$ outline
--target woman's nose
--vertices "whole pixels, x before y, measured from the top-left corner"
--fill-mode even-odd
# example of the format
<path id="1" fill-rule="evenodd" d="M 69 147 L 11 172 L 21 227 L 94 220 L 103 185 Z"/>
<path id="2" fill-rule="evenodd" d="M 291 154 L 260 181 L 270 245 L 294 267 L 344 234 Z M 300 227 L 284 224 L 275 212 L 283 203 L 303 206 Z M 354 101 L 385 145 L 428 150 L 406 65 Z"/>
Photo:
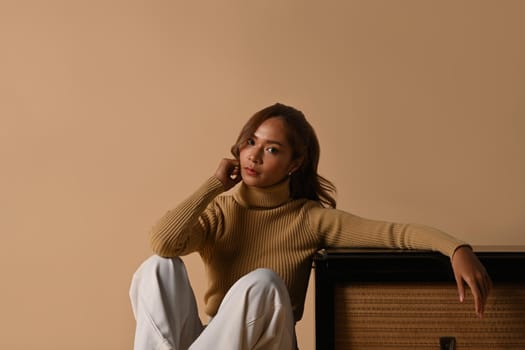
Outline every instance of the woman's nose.
<path id="1" fill-rule="evenodd" d="M 261 153 L 259 149 L 253 149 L 248 156 L 248 160 L 252 161 L 254 163 L 259 163 L 261 160 Z"/>

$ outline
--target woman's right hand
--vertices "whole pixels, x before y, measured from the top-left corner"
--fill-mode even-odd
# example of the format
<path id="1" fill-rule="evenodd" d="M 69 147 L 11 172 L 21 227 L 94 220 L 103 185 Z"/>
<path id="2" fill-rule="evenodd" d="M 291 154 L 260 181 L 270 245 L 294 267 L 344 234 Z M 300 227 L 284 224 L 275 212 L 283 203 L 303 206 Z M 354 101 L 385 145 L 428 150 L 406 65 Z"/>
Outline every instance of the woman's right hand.
<path id="1" fill-rule="evenodd" d="M 239 161 L 235 159 L 224 158 L 220 162 L 215 174 L 215 175 L 222 183 L 224 187 L 225 191 L 229 190 L 239 182 L 241 181 L 241 178 L 239 166 Z"/>

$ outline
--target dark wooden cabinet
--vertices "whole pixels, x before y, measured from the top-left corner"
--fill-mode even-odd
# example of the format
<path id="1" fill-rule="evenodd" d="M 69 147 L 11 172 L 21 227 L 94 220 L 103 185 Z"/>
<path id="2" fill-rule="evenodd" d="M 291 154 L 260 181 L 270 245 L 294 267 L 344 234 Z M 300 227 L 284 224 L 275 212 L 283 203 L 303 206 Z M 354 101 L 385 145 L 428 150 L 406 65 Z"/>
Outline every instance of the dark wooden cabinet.
<path id="1" fill-rule="evenodd" d="M 320 251 L 314 258 L 315 275 L 316 345 L 317 350 L 344 349 L 418 349 L 470 349 L 474 350 L 525 349 L 525 247 L 478 247 L 474 250 L 494 281 L 494 287 L 488 300 L 485 315 L 481 320 L 474 314 L 474 301 L 467 286 L 467 299 L 461 304 L 458 299 L 456 283 L 453 275 L 449 258 L 439 253 L 424 251 L 336 249 Z"/>

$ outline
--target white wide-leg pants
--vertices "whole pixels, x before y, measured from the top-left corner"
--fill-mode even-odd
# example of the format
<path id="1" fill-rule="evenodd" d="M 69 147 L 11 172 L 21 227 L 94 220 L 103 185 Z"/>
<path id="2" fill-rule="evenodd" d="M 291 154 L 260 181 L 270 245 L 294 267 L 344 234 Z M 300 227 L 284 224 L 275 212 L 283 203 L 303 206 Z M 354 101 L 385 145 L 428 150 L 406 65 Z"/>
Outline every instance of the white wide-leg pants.
<path id="1" fill-rule="evenodd" d="M 258 269 L 249 273 L 237 281 L 226 294 L 217 313 L 205 328 L 198 316 L 197 306 L 184 264 L 180 258 L 164 258 L 157 256 L 152 256 L 145 261 L 134 274 L 130 290 L 131 302 L 136 321 L 136 329 L 134 350 L 208 350 L 212 349 L 225 350 L 263 349 L 268 350 L 291 350 L 296 349 L 294 320 L 288 292 L 284 283 L 276 273 L 268 269 Z"/>

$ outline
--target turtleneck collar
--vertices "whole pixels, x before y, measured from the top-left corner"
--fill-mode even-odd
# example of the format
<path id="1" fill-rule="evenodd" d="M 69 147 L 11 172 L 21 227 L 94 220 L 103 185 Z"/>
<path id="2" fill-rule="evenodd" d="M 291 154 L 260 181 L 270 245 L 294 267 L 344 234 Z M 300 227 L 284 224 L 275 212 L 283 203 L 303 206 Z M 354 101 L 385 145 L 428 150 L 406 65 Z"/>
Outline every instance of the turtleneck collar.
<path id="1" fill-rule="evenodd" d="M 263 188 L 248 186 L 242 181 L 237 190 L 233 194 L 234 199 L 242 206 L 249 208 L 275 208 L 289 201 L 290 199 L 289 184 L 289 180 L 288 178 L 272 186 Z"/>

